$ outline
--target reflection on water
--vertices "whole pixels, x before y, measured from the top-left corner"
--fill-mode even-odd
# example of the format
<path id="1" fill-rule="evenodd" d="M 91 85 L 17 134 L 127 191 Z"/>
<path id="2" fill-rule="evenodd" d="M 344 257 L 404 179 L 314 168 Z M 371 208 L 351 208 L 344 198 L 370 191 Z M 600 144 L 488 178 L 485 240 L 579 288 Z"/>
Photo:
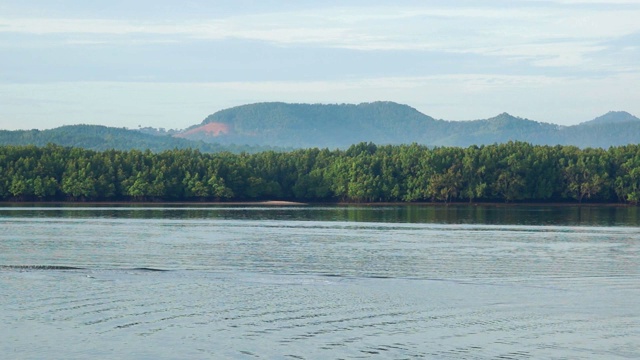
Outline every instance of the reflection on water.
<path id="1" fill-rule="evenodd" d="M 640 237 L 636 208 L 612 207 L 409 206 L 405 207 L 190 207 L 0 208 L 0 353 L 9 358 L 98 358 L 166 359 L 183 358 L 433 358 L 437 359 L 640 358 Z"/>
<path id="2" fill-rule="evenodd" d="M 403 223 L 479 224 L 550 225 L 619 226 L 637 226 L 640 220 L 640 211 L 638 207 L 614 206 L 598 206 L 472 205 L 414 205 L 392 206 L 293 206 L 285 207 L 243 206 L 178 205 L 169 207 L 165 205 L 151 206 L 126 205 L 86 207 L 65 204 L 53 207 L 27 206 L 21 205 L 0 207 L 0 219 L 4 217 L 65 217 L 69 218 L 88 217 L 143 219 L 153 218 L 174 219 L 240 219 L 333 221 Z"/>

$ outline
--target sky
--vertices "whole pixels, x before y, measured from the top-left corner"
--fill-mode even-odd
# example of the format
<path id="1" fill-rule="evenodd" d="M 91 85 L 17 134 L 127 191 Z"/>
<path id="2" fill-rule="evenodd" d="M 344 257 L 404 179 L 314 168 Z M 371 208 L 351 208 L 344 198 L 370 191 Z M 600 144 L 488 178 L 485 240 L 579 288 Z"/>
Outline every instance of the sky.
<path id="1" fill-rule="evenodd" d="M 46 129 L 75 124 L 98 124 L 126 128 L 149 127 L 181 129 L 201 122 L 207 115 L 226 108 L 257 102 L 278 101 L 296 103 L 352 103 L 392 101 L 408 105 L 434 118 L 450 120 L 486 119 L 504 112 L 533 120 L 570 126 L 612 111 L 626 111 L 640 117 L 640 0 L 537 0 L 429 1 L 246 0 L 224 1 L 113 0 L 107 1 L 65 0 L 1 0 L 0 5 L 0 129 Z"/>

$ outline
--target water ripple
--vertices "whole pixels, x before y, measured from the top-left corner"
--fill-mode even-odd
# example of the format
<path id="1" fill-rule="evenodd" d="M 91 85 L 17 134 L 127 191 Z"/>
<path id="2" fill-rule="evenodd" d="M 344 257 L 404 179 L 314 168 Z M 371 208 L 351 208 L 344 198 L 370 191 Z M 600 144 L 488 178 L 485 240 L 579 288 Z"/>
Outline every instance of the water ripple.
<path id="1" fill-rule="evenodd" d="M 603 227 L 457 224 L 379 223 L 218 219 L 109 218 L 63 219 L 53 216 L 45 218 L 2 218 L 0 237 L 0 318 L 3 325 L 0 353 L 16 358 L 40 358 L 52 353 L 65 354 L 67 358 L 107 357 L 116 358 L 287 358 L 298 359 L 338 358 L 536 359 L 541 358 L 637 358 L 640 354 L 640 308 L 636 299 L 640 298 L 640 231 L 631 227 Z"/>

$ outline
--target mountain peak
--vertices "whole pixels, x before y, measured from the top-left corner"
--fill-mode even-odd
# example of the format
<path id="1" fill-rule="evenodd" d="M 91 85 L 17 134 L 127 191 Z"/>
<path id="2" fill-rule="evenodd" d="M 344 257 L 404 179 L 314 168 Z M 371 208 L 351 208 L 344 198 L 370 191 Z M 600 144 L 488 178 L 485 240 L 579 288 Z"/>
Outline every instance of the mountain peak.
<path id="1" fill-rule="evenodd" d="M 522 118 L 516 117 L 506 112 L 504 112 L 492 117 L 485 120 L 493 123 L 496 122 L 511 122 L 515 120 L 523 120 Z"/>
<path id="2" fill-rule="evenodd" d="M 357 104 L 311 104 L 268 102 L 244 105 L 222 110 L 210 115 L 200 124 L 187 129 L 177 136 L 193 140 L 201 140 L 225 144 L 246 143 L 251 145 L 273 143 L 286 147 L 305 147 L 310 146 L 333 147 L 344 147 L 363 141 L 372 141 L 382 144 L 390 144 L 421 141 L 436 120 L 409 106 L 389 101 L 376 101 Z"/>
<path id="3" fill-rule="evenodd" d="M 629 113 L 625 111 L 610 111 L 605 114 L 594 119 L 586 122 L 583 124 L 611 124 L 631 122 L 640 122 L 640 119 Z"/>

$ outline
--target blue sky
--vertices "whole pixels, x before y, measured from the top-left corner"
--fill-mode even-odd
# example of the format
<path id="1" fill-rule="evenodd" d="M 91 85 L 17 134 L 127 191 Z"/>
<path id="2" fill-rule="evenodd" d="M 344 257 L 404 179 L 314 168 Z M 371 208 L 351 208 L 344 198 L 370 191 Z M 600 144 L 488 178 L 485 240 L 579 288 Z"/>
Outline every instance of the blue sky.
<path id="1" fill-rule="evenodd" d="M 503 112 L 533 120 L 569 125 L 588 120 L 612 110 L 624 110 L 640 117 L 640 0 L 424 1 L 196 1 L 136 0 L 86 1 L 82 0 L 16 1 L 0 1 L 0 129 L 41 129 L 80 123 L 135 128 L 139 125 L 181 129 L 197 123 L 215 111 L 242 104 L 269 101 L 308 103 L 355 103 L 388 100 L 409 105 L 430 116 L 450 120 L 467 120 L 491 117 Z"/>

